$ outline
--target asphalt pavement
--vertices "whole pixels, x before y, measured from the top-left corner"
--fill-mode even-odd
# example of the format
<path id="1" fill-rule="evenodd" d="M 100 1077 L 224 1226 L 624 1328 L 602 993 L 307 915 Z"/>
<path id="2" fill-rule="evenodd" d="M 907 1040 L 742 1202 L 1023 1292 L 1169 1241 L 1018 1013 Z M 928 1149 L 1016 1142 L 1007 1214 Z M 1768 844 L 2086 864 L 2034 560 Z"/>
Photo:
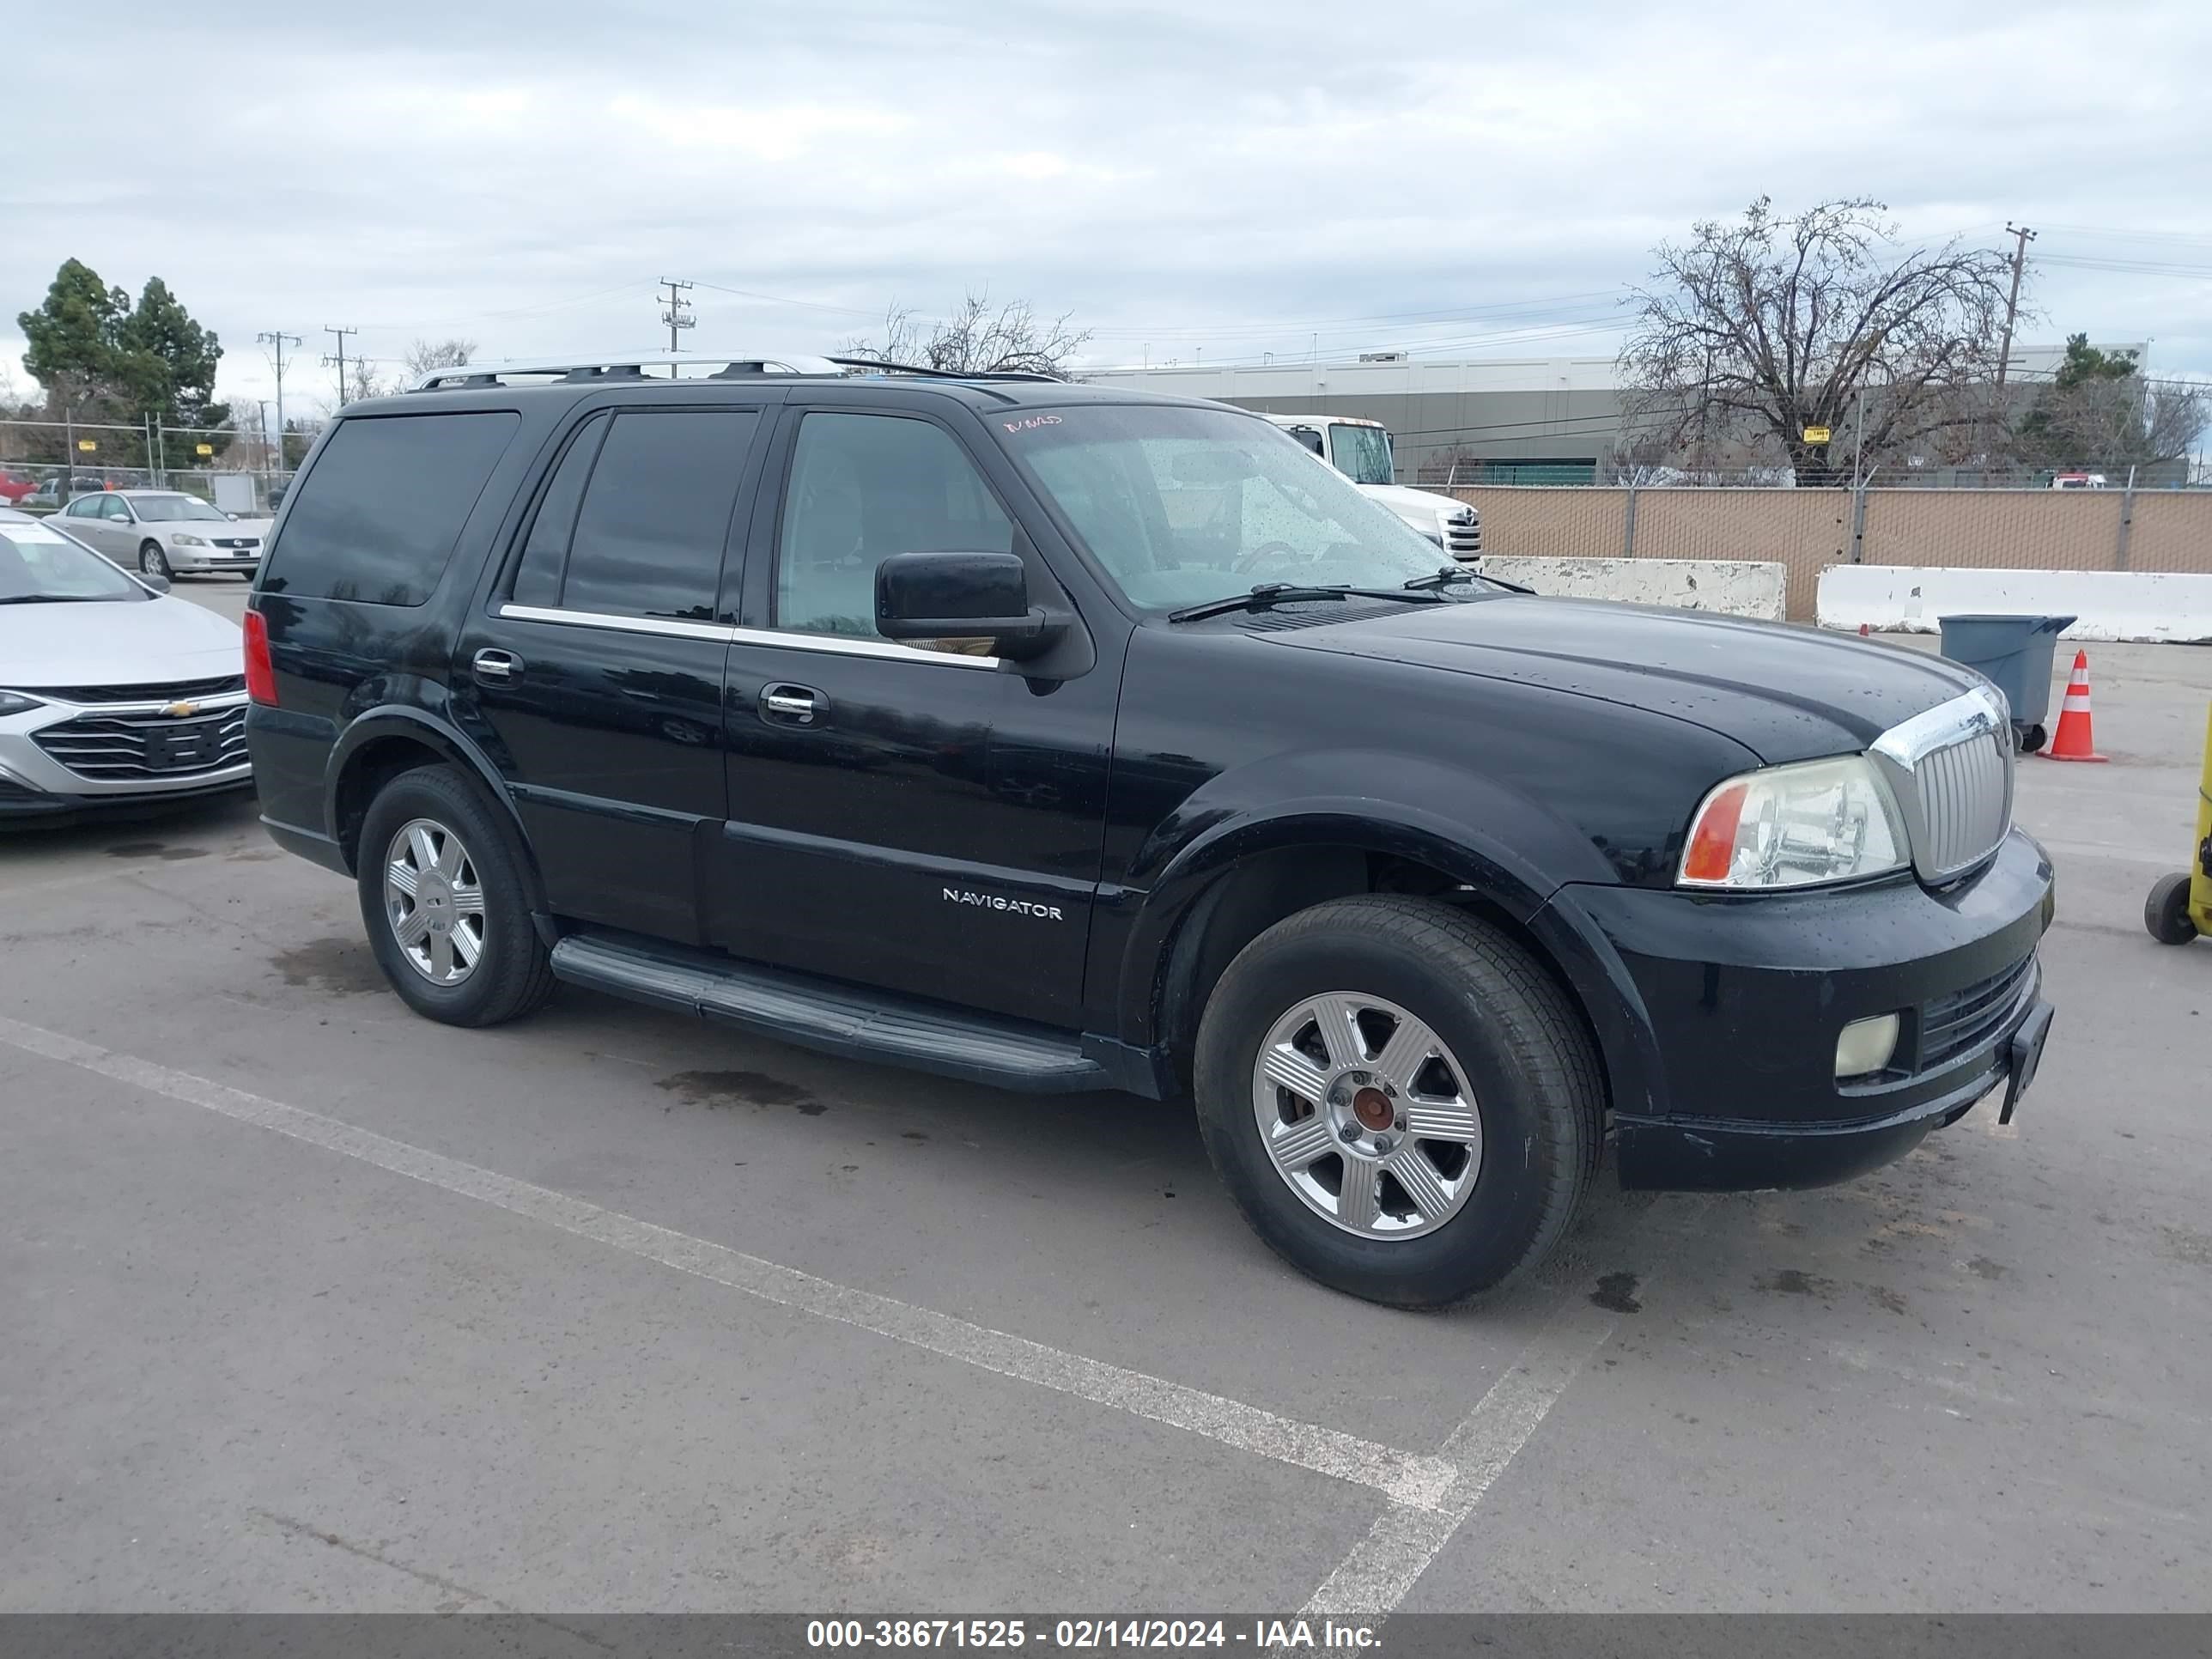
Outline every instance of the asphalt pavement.
<path id="1" fill-rule="evenodd" d="M 2212 649 L 2093 647 L 2100 767 L 2023 762 L 2018 815 L 2054 849 L 2060 902 L 2045 963 L 2058 1020 L 2039 1081 L 2009 1127 L 1987 1105 L 1890 1170 L 1822 1192 L 1718 1197 L 1624 1195 L 1607 1172 L 1565 1249 L 1531 1283 L 1449 1316 L 1407 1316 L 1330 1294 L 1291 1274 L 1248 1232 L 1212 1179 L 1187 1109 L 1104 1095 L 1035 1100 L 823 1057 L 567 988 L 529 1021 L 474 1033 L 412 1018 L 381 983 L 349 883 L 276 851 L 245 804 L 0 842 L 0 1610 L 1295 1611 L 2203 1609 L 2212 1605 L 2212 944 L 2161 949 L 2141 928 L 2144 890 L 2186 857 Z M 237 615 L 242 586 L 187 580 L 179 592 Z"/>

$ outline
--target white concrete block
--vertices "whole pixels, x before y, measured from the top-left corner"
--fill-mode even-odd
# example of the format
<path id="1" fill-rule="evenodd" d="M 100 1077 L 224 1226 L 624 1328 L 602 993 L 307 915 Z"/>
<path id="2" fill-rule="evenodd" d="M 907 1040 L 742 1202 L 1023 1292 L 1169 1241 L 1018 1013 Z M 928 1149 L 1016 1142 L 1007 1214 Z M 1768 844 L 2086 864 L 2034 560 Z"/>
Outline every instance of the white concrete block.
<path id="1" fill-rule="evenodd" d="M 1595 599 L 1712 611 L 1778 621 L 1785 617 L 1786 567 L 1780 562 L 1577 557 L 1484 556 L 1480 568 L 1486 573 L 1547 595 Z"/>
<path id="2" fill-rule="evenodd" d="M 1821 627 L 1937 634 L 1944 615 L 1984 614 L 2073 616 L 2079 619 L 2060 635 L 2063 640 L 2155 642 L 2212 642 L 2212 573 L 2062 571 L 1858 565 L 1824 567 L 1818 580 L 1816 616 Z"/>

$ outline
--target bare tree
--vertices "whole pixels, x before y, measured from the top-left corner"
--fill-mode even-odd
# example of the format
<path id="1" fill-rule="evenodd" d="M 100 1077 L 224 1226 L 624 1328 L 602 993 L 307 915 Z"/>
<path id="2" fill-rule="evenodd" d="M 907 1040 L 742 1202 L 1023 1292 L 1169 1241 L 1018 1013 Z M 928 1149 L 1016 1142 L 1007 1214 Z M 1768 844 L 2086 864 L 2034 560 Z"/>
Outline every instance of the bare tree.
<path id="1" fill-rule="evenodd" d="M 477 342 L 454 337 L 438 343 L 418 338 L 405 351 L 404 361 L 409 378 L 412 380 L 434 371 L 465 366 L 473 359 L 478 349 Z"/>
<path id="2" fill-rule="evenodd" d="M 886 314 L 880 337 L 858 337 L 848 342 L 847 354 L 881 362 L 916 366 L 962 374 L 1028 373 L 1073 380 L 1073 360 L 1091 337 L 1090 331 L 1073 328 L 1071 312 L 1049 319 L 1039 319 L 1027 301 L 1006 301 L 994 307 L 987 295 L 970 291 L 951 316 L 939 321 L 922 319 L 911 308 L 894 305 Z"/>
<path id="3" fill-rule="evenodd" d="M 1780 216 L 1763 196 L 1736 222 L 1700 222 L 1687 246 L 1662 245 L 1651 285 L 1632 293 L 1639 318 L 1618 360 L 1633 419 L 1680 445 L 1771 440 L 1808 480 L 1829 474 L 1828 447 L 1805 440 L 1806 428 L 1829 428 L 1839 446 L 1851 446 L 1863 392 L 1864 453 L 1871 459 L 1923 443 L 1940 430 L 1973 424 L 1986 416 L 2011 271 L 2004 254 L 1957 245 L 1901 249 L 1883 204 L 1864 198 L 1827 201 L 1794 217 Z"/>

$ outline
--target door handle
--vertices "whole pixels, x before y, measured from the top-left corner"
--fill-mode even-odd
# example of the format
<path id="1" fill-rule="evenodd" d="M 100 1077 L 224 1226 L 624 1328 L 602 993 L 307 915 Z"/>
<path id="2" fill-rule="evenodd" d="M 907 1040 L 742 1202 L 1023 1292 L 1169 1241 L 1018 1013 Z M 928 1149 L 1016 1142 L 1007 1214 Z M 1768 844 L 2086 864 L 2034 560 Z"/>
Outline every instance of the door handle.
<path id="1" fill-rule="evenodd" d="M 826 700 L 814 689 L 785 683 L 768 685 L 760 695 L 759 706 L 763 718 L 777 723 L 808 726 L 818 724 L 827 711 Z"/>
<path id="2" fill-rule="evenodd" d="M 520 672 L 524 665 L 522 659 L 512 653 L 502 650 L 486 648 L 477 651 L 472 659 L 472 666 L 479 678 L 501 682 L 511 680 Z"/>

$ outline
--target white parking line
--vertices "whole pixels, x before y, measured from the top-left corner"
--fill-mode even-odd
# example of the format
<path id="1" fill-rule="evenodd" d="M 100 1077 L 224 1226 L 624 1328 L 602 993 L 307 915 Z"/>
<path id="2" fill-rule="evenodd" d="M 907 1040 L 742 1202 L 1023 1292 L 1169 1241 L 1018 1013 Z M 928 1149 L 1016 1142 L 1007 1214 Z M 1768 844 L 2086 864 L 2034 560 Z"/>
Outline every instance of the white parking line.
<path id="1" fill-rule="evenodd" d="M 960 1362 L 1212 1439 L 1232 1448 L 1375 1489 L 1398 1504 L 1423 1513 L 1457 1498 L 1468 1480 L 1453 1458 L 1408 1452 L 827 1280 L 289 1105 L 0 1016 L 0 1042 L 279 1133 L 715 1282 L 768 1302 L 872 1332 Z"/>
<path id="2" fill-rule="evenodd" d="M 1614 1329 L 1617 1318 L 1578 1298 L 1555 1314 L 1509 1371 L 1501 1377 L 1449 1436 L 1440 1455 L 1459 1473 L 1440 1504 L 1423 1508 L 1395 1507 L 1385 1511 L 1309 1600 L 1302 1613 L 1309 1618 L 1334 1613 L 1379 1620 L 1391 1614 L 1533 1435 L 1565 1390 Z"/>

